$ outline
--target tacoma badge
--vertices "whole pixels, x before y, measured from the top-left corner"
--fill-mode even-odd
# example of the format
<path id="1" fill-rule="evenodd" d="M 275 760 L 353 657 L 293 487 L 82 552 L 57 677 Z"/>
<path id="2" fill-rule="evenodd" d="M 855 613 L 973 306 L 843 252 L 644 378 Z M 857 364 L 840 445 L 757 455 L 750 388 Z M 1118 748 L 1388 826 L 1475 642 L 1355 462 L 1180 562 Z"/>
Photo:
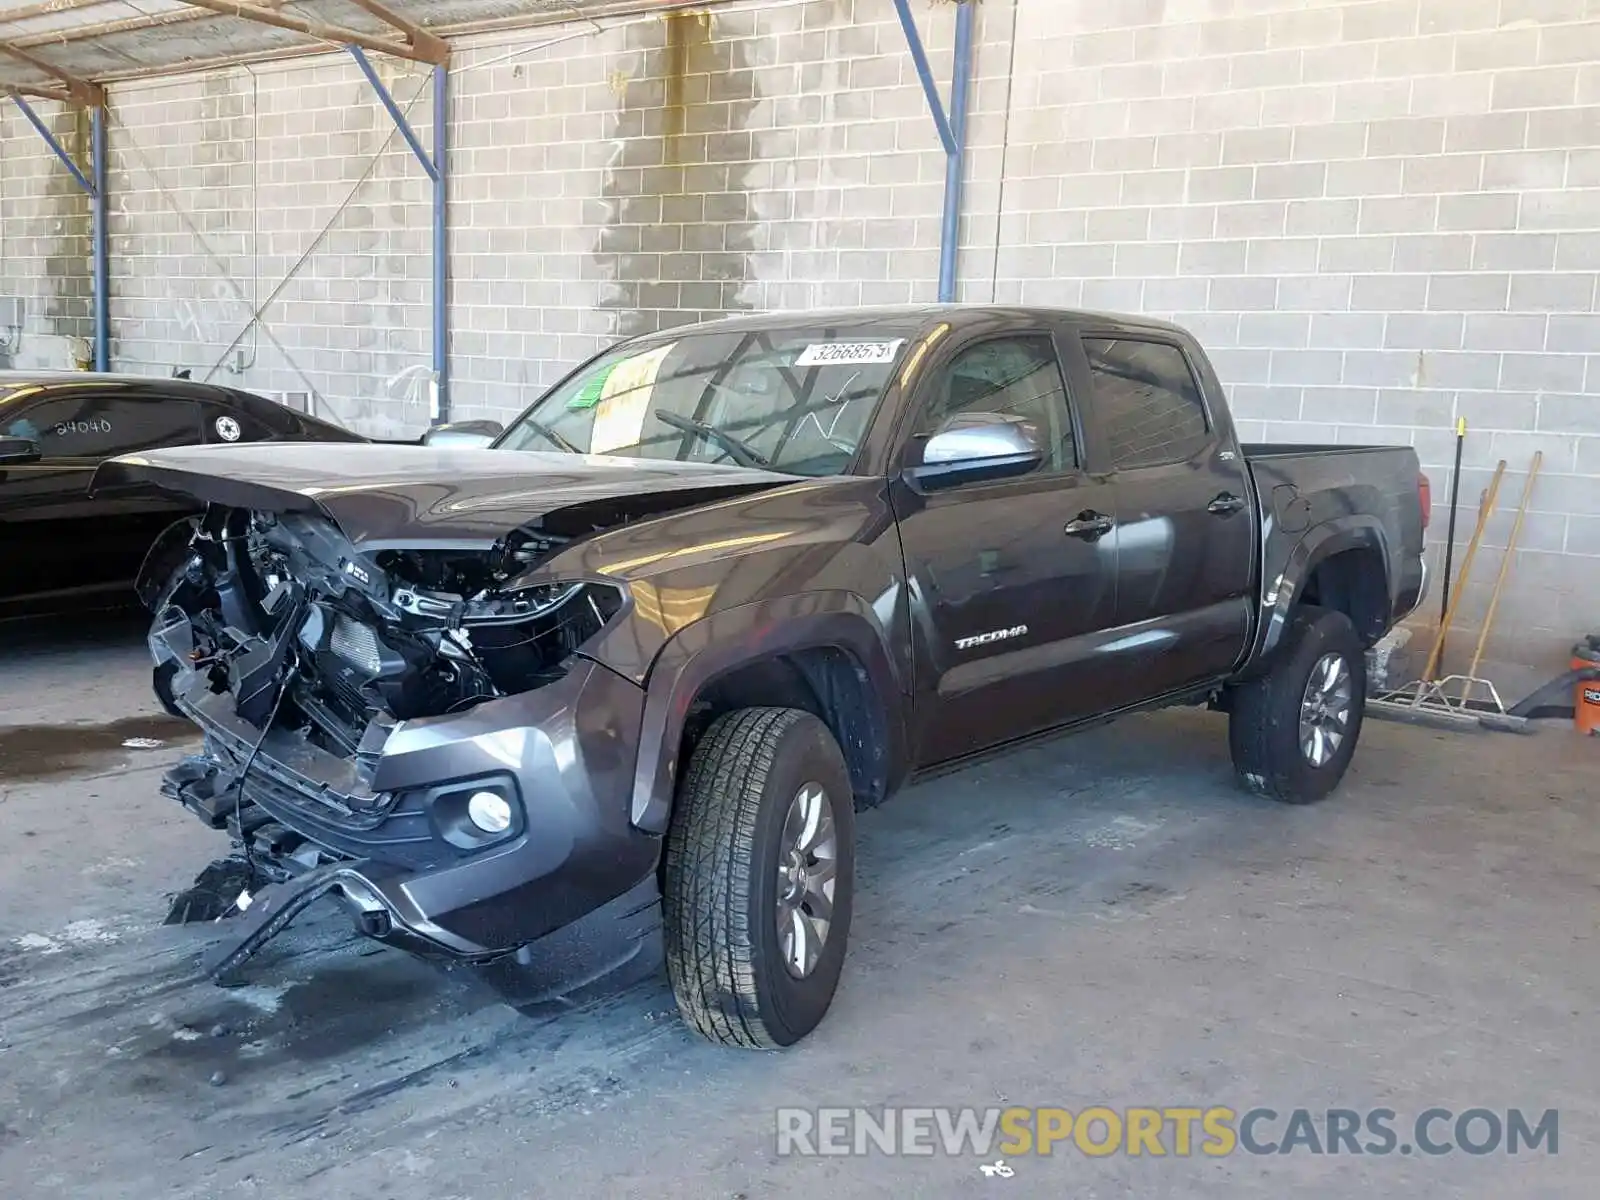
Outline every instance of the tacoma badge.
<path id="1" fill-rule="evenodd" d="M 957 649 L 963 650 L 1000 641 L 1023 636 L 1028 633 L 1028 627 L 1024 625 L 1019 625 L 1007 629 L 999 630 L 956 640 L 955 644 Z"/>

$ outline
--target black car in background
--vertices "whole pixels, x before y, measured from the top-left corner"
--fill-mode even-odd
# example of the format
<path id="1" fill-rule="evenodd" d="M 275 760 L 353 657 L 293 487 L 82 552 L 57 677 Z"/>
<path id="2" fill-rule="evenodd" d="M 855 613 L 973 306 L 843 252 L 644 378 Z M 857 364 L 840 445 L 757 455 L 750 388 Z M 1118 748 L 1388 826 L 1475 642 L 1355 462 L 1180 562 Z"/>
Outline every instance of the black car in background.
<path id="1" fill-rule="evenodd" d="M 248 392 L 187 380 L 98 373 L 0 371 L 0 618 L 66 608 L 118 606 L 133 601 L 132 582 L 145 556 L 162 532 L 199 508 L 145 489 L 122 489 L 90 499 L 87 489 L 97 466 L 108 457 L 162 448 L 253 442 L 366 442 L 363 436 Z"/>

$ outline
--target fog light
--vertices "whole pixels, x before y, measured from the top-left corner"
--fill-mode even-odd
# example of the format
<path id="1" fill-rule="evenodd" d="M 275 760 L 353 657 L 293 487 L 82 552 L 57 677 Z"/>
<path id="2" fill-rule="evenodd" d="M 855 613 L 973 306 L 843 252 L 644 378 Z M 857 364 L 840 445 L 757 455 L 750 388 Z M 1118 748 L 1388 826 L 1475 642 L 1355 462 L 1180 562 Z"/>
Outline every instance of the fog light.
<path id="1" fill-rule="evenodd" d="M 498 834 L 506 832 L 512 825 L 512 810 L 510 804 L 503 796 L 491 791 L 479 791 L 470 796 L 467 806 L 467 813 L 470 820 L 477 828 L 488 834 Z"/>

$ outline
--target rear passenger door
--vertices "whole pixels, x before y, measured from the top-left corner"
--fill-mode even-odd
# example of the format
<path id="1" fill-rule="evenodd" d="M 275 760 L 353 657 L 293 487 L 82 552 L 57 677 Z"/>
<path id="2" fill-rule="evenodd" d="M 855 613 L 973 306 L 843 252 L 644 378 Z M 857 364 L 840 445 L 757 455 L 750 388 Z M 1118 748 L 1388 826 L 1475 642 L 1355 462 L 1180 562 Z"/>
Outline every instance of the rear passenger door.
<path id="1" fill-rule="evenodd" d="M 1094 432 L 1099 454 L 1110 468 L 1118 520 L 1117 637 L 1105 647 L 1135 679 L 1142 697 L 1153 697 L 1228 675 L 1247 645 L 1251 618 L 1255 517 L 1243 463 L 1225 413 L 1209 410 L 1196 357 L 1177 336 L 1119 331 L 1102 334 L 1084 330 L 1080 341 L 1091 391 Z"/>

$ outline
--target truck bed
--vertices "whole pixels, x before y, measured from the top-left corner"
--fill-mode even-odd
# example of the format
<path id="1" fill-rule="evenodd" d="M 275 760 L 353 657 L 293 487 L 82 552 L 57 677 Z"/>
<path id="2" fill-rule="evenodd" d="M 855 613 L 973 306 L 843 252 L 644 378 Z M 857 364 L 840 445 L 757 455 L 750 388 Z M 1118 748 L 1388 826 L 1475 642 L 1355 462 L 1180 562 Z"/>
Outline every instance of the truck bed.
<path id="1" fill-rule="evenodd" d="M 1280 534 L 1292 534 L 1354 513 L 1376 521 L 1396 551 L 1403 545 L 1421 550 L 1421 531 L 1416 510 L 1420 471 L 1415 449 L 1406 445 L 1361 445 L 1240 443 L 1240 448 L 1260 495 L 1263 510 L 1276 519 Z M 1303 507 L 1294 520 L 1287 507 L 1292 504 Z"/>
<path id="2" fill-rule="evenodd" d="M 1263 512 L 1265 533 L 1257 562 L 1262 589 L 1262 622 L 1258 628 L 1256 652 L 1259 657 L 1288 616 L 1295 592 L 1280 586 L 1280 580 L 1300 578 L 1295 564 L 1316 558 L 1320 546 L 1330 543 L 1342 552 L 1362 552 L 1383 566 L 1374 576 L 1388 582 L 1387 596 L 1370 597 L 1360 606 L 1367 619 L 1357 621 L 1358 630 L 1369 643 L 1419 603 L 1427 582 L 1421 556 L 1425 516 L 1420 506 L 1421 473 L 1415 449 L 1407 445 L 1367 445 L 1240 443 Z M 1307 587 L 1328 587 L 1331 582 L 1302 580 Z"/>

